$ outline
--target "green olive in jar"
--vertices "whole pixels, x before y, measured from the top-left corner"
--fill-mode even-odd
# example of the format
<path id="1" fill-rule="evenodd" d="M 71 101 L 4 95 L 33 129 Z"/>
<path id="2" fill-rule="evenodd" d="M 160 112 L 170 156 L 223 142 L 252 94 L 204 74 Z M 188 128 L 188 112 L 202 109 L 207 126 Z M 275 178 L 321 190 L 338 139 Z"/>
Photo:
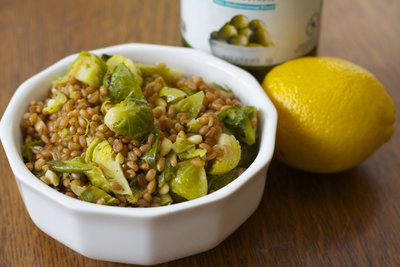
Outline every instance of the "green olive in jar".
<path id="1" fill-rule="evenodd" d="M 237 29 L 239 30 L 245 28 L 249 25 L 249 20 L 247 16 L 239 14 L 239 15 L 234 16 L 231 20 L 230 23 L 232 25 Z"/>
<path id="2" fill-rule="evenodd" d="M 262 20 L 258 19 L 255 19 L 250 22 L 249 26 L 253 31 L 257 31 L 259 29 L 266 29 L 266 25 Z"/>
<path id="3" fill-rule="evenodd" d="M 247 37 L 248 38 L 250 38 L 251 34 L 252 36 L 253 31 L 249 28 L 244 28 L 239 30 L 239 35 L 243 35 Z"/>
<path id="4" fill-rule="evenodd" d="M 228 39 L 229 38 L 233 36 L 239 35 L 238 34 L 238 32 L 236 28 L 232 25 L 228 23 L 227 23 L 219 30 L 218 34 L 220 38 Z"/>
<path id="5" fill-rule="evenodd" d="M 248 42 L 248 38 L 244 35 L 240 35 L 239 33 L 239 35 L 231 37 L 229 40 L 229 43 L 233 45 L 243 46 L 247 46 Z"/>
<path id="6" fill-rule="evenodd" d="M 210 34 L 210 38 L 215 40 L 219 38 L 219 36 L 218 31 L 214 31 Z"/>
<path id="7" fill-rule="evenodd" d="M 250 42 L 252 43 L 250 43 L 246 46 L 251 47 L 263 47 L 263 45 L 256 43 Z"/>
<path id="8" fill-rule="evenodd" d="M 227 43 L 227 41 L 225 39 L 219 38 L 215 40 L 222 43 Z"/>
<path id="9" fill-rule="evenodd" d="M 273 45 L 272 39 L 270 33 L 264 29 L 258 29 L 251 35 L 250 40 L 252 42 L 260 44 L 264 46 L 265 46 Z"/>

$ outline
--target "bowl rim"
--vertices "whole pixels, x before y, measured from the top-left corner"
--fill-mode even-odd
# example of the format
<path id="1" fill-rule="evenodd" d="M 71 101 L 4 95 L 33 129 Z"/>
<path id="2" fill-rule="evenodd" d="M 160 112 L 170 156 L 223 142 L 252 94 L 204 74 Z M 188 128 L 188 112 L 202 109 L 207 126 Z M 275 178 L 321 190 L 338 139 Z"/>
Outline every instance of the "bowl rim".
<path id="1" fill-rule="evenodd" d="M 265 104 L 264 108 L 265 112 L 264 122 L 260 130 L 261 136 L 259 151 L 256 158 L 241 176 L 219 190 L 197 199 L 165 206 L 140 209 L 98 205 L 69 197 L 46 185 L 34 176 L 26 167 L 17 145 L 19 141 L 12 133 L 14 123 L 19 127 L 19 123 L 14 122 L 13 114 L 23 100 L 26 93 L 31 91 L 35 84 L 37 84 L 48 75 L 58 70 L 67 69 L 67 67 L 79 53 L 76 53 L 65 57 L 24 81 L 17 89 L 14 93 L 4 113 L 0 123 L 0 137 L 11 168 L 17 181 L 23 183 L 41 194 L 43 194 L 59 204 L 70 210 L 96 214 L 104 214 L 121 216 L 153 218 L 183 211 L 216 202 L 225 198 L 237 191 L 255 175 L 261 170 L 268 165 L 271 160 L 274 150 L 277 119 L 277 112 L 271 101 L 263 91 L 260 85 L 252 75 L 236 66 L 229 63 L 210 54 L 190 48 L 171 46 L 140 43 L 128 43 L 92 50 L 89 52 L 97 54 L 116 54 L 126 51 L 134 50 L 139 51 L 144 50 L 148 51 L 153 50 L 159 53 L 179 53 L 179 56 L 187 57 L 189 56 L 199 58 L 199 63 L 207 62 L 216 67 L 232 73 L 236 78 L 246 82 L 248 87 L 255 88 L 254 93 L 258 92 L 256 97 L 262 99 Z M 185 74 L 185 70 L 181 71 Z"/>

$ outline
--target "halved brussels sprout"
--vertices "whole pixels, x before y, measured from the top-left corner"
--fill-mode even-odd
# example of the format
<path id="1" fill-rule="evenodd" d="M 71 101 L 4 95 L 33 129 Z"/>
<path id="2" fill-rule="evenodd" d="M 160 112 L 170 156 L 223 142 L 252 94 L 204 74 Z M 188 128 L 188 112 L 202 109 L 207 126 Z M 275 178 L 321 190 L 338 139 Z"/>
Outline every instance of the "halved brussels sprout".
<path id="1" fill-rule="evenodd" d="M 132 204 L 136 204 L 140 198 L 142 198 L 145 193 L 147 192 L 147 188 L 140 188 L 135 185 L 131 185 L 132 195 L 126 196 L 127 201 Z"/>
<path id="2" fill-rule="evenodd" d="M 141 157 L 141 159 L 146 161 L 151 167 L 151 168 L 155 169 L 156 167 L 156 158 L 157 154 L 158 142 L 160 134 L 159 130 L 155 129 L 151 133 L 155 135 L 155 139 L 152 145 L 150 150 Z"/>
<path id="3" fill-rule="evenodd" d="M 196 149 L 193 148 L 179 154 L 178 155 L 179 159 L 183 160 L 184 159 L 191 159 L 199 157 L 199 158 L 204 159 L 206 155 L 207 151 L 206 149 L 200 149 L 202 148 Z"/>
<path id="4" fill-rule="evenodd" d="M 226 146 L 228 151 L 227 155 L 218 155 L 212 165 L 208 172 L 209 174 L 214 175 L 220 175 L 228 172 L 237 166 L 240 160 L 241 156 L 241 150 L 239 142 L 233 135 L 230 135 L 223 133 L 219 136 L 217 144 L 220 146 Z"/>
<path id="5" fill-rule="evenodd" d="M 186 160 L 178 163 L 176 176 L 169 183 L 171 191 L 176 194 L 188 200 L 196 199 L 207 194 L 207 178 L 206 173 L 204 167 L 197 168 L 191 164 L 190 160 Z"/>
<path id="6" fill-rule="evenodd" d="M 118 200 L 99 188 L 95 186 L 89 185 L 82 191 L 81 192 L 79 196 L 85 201 L 93 203 L 97 203 L 100 199 L 104 200 L 106 205 L 114 205 L 118 203 Z"/>
<path id="7" fill-rule="evenodd" d="M 231 92 L 231 90 L 232 89 L 226 88 L 223 86 L 219 84 L 215 83 L 210 83 L 207 85 L 218 90 L 220 90 L 226 92 Z"/>
<path id="8" fill-rule="evenodd" d="M 195 144 L 192 143 L 187 140 L 186 134 L 182 131 L 180 131 L 177 136 L 176 140 L 172 147 L 173 151 L 178 154 L 186 151 L 195 148 Z"/>
<path id="9" fill-rule="evenodd" d="M 67 98 L 63 93 L 59 92 L 57 92 L 57 95 L 55 99 L 50 99 L 47 104 L 47 106 L 42 110 L 51 114 L 56 112 L 60 110 L 65 103 L 66 103 L 68 99 Z"/>
<path id="10" fill-rule="evenodd" d="M 169 103 L 175 101 L 185 98 L 187 95 L 185 92 L 179 89 L 173 88 L 165 87 L 161 89 L 159 95 L 161 97 L 166 97 L 166 101 Z"/>
<path id="11" fill-rule="evenodd" d="M 111 73 L 115 68 L 115 67 L 121 63 L 124 63 L 130 70 L 135 77 L 139 84 L 140 85 L 142 85 L 143 80 L 142 75 L 140 69 L 136 67 L 132 60 L 121 55 L 114 55 L 107 59 L 106 63 Z"/>
<path id="12" fill-rule="evenodd" d="M 110 109 L 106 114 L 104 118 L 104 122 L 111 130 L 124 136 L 128 136 L 132 138 L 139 139 L 149 133 L 153 128 L 154 118 L 152 110 L 148 103 L 146 101 L 134 99 L 126 99 L 119 103 Z"/>
<path id="13" fill-rule="evenodd" d="M 106 139 L 95 146 L 93 152 L 91 161 L 97 163 L 100 168 L 104 174 L 108 181 L 113 182 L 119 184 L 120 189 L 115 188 L 111 187 L 112 191 L 117 194 L 128 195 L 132 195 L 132 192 L 122 170 L 121 165 L 123 163 L 124 159 L 121 153 L 115 154 L 111 146 Z"/>
<path id="14" fill-rule="evenodd" d="M 208 176 L 208 181 L 209 181 L 208 185 L 208 189 L 209 193 L 211 193 L 220 189 L 230 183 L 238 177 L 238 168 L 235 168 L 230 171 L 226 173 L 219 175 L 212 175 Z"/>
<path id="15" fill-rule="evenodd" d="M 251 145 L 255 143 L 255 136 L 256 128 L 252 126 L 251 121 L 253 118 L 257 117 L 257 111 L 255 107 L 249 106 L 242 106 L 241 108 L 233 106 L 224 110 L 218 115 L 218 119 L 223 122 L 228 129 L 233 132 L 236 137 L 241 141 Z"/>
<path id="16" fill-rule="evenodd" d="M 170 195 L 171 194 L 165 193 L 167 194 L 160 194 L 160 205 L 163 206 L 171 204 L 173 201 Z"/>
<path id="17" fill-rule="evenodd" d="M 41 140 L 36 140 L 38 141 L 33 141 L 28 143 L 25 145 L 24 146 L 22 150 L 22 156 L 25 157 L 23 158 L 29 162 L 33 162 L 35 160 L 35 156 L 32 151 L 33 147 L 36 146 L 43 146 L 46 144 Z"/>
<path id="18" fill-rule="evenodd" d="M 164 171 L 157 177 L 158 187 L 161 188 L 166 184 L 172 179 L 177 176 L 176 175 L 177 167 L 173 167 L 170 162 L 171 156 L 176 154 L 175 153 L 171 153 L 167 156 L 166 161 L 166 165 Z"/>
<path id="19" fill-rule="evenodd" d="M 58 84 L 62 84 L 67 82 L 70 77 L 74 77 L 78 80 L 82 82 L 91 86 L 99 87 L 102 83 L 103 77 L 107 70 L 107 66 L 103 60 L 97 56 L 91 53 L 85 52 L 87 51 L 82 51 L 79 55 L 70 65 L 68 69 L 68 74 L 60 78 L 52 83 Z"/>
<path id="20" fill-rule="evenodd" d="M 150 65 L 136 64 L 136 65 L 140 70 L 142 74 L 143 78 L 144 78 L 157 74 L 163 77 L 164 81 L 165 81 L 169 84 L 171 83 L 174 78 L 183 76 L 182 75 L 181 71 L 174 70 L 161 64 L 154 66 Z"/>
<path id="21" fill-rule="evenodd" d="M 179 101 L 175 106 L 176 110 L 179 112 L 184 112 L 189 114 L 190 118 L 196 118 L 198 114 L 200 111 L 203 101 L 204 97 L 204 91 L 200 91 L 190 96 Z"/>
<path id="22" fill-rule="evenodd" d="M 112 102 L 117 103 L 127 98 L 127 97 L 137 99 L 145 99 L 141 90 L 140 83 L 134 75 L 124 63 L 119 63 L 114 69 L 111 74 L 109 71 L 104 78 L 103 84 L 108 90 L 108 94 Z"/>
<path id="23" fill-rule="evenodd" d="M 241 159 L 237 167 L 242 168 L 248 168 L 254 161 L 257 156 L 258 152 L 259 145 L 257 141 L 256 143 L 252 145 L 248 145 L 245 143 L 241 143 Z"/>
<path id="24" fill-rule="evenodd" d="M 80 157 L 76 157 L 69 161 L 50 161 L 49 164 L 50 169 L 60 173 L 81 173 L 85 174 L 91 183 L 91 184 L 100 188 L 107 192 L 111 192 L 110 184 L 108 180 L 107 180 L 102 172 L 97 166 L 91 165 L 86 162 Z"/>

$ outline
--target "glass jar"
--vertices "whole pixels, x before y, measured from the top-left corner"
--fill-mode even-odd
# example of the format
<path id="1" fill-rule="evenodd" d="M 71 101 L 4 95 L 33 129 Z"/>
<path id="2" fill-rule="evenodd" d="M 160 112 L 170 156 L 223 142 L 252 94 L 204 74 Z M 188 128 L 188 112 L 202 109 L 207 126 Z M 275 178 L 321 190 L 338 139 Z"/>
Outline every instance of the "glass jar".
<path id="1" fill-rule="evenodd" d="M 190 47 L 211 53 L 249 71 L 261 82 L 266 74 L 273 66 L 298 57 L 316 54 L 319 34 L 322 0 L 209 0 L 181 0 L 181 29 L 184 45 Z"/>

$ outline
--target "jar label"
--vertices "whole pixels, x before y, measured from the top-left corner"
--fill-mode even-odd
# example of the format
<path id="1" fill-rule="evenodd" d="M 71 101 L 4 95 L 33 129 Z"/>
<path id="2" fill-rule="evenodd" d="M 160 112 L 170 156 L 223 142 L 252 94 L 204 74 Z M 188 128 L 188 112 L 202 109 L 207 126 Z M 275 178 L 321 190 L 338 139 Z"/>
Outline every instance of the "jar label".
<path id="1" fill-rule="evenodd" d="M 189 46 L 207 52 L 211 53 L 232 63 L 243 66 L 268 66 L 277 64 L 306 54 L 316 47 L 318 40 L 320 21 L 321 0 L 212 0 L 181 0 L 181 28 L 182 36 Z"/>

